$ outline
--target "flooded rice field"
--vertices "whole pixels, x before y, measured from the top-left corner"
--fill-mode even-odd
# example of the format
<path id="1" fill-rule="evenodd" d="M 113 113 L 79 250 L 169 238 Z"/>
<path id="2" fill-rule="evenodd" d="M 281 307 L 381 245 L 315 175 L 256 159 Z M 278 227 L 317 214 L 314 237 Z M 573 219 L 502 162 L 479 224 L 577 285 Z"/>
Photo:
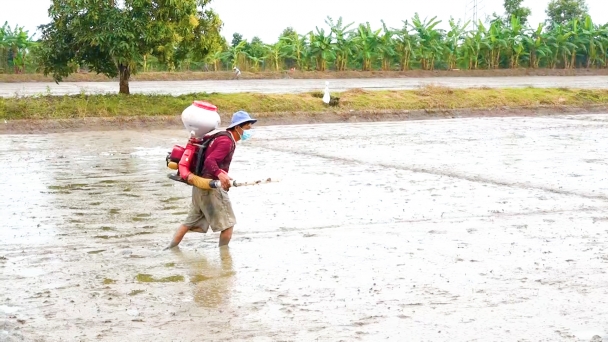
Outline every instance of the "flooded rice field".
<path id="1" fill-rule="evenodd" d="M 61 134 L 0 136 L 0 156 L 5 166 L 0 179 L 0 341 L 367 341 L 388 340 L 435 341 L 575 341 L 608 340 L 608 159 L 608 114 L 525 118 L 498 118 L 258 127 L 252 139 L 239 145 L 230 172 L 236 180 L 280 179 L 274 183 L 229 190 L 238 221 L 229 248 L 217 248 L 218 233 L 188 233 L 178 249 L 163 251 L 188 209 L 190 187 L 168 179 L 164 158 L 173 145 L 186 143 L 186 130 L 95 132 Z"/>

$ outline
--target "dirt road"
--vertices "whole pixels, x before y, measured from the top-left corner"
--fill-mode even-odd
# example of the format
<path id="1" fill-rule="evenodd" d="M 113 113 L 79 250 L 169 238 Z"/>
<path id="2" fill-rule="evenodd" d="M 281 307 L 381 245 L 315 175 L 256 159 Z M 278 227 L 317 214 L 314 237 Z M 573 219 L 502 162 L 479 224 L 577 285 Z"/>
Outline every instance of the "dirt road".
<path id="1" fill-rule="evenodd" d="M 608 88 L 608 76 L 541 76 L 537 77 L 453 77 L 419 78 L 355 79 L 328 79 L 330 91 L 341 91 L 354 88 L 377 90 L 384 89 L 411 89 L 428 84 L 434 84 L 457 88 L 466 87 L 560 87 L 583 88 Z M 282 80 L 228 80 L 206 81 L 145 81 L 131 82 L 130 87 L 132 93 L 150 93 L 178 95 L 197 92 L 209 92 L 228 93 L 245 92 L 268 93 L 292 93 L 312 91 L 323 91 L 326 80 L 290 79 Z M 118 82 L 65 82 L 60 84 L 40 82 L 26 83 L 0 83 L 0 97 L 26 96 L 50 94 L 55 95 L 78 94 L 82 92 L 89 94 L 110 93 L 118 93 Z"/>
<path id="2" fill-rule="evenodd" d="M 184 144 L 186 131 L 129 131 L 0 136 L 0 157 L 6 167 L 0 182 L 0 218 L 0 341 L 209 341 L 213 340 L 306 341 L 450 340 L 463 341 L 589 341 L 596 335 L 608 340 L 608 297 L 606 293 L 608 254 L 606 231 L 608 220 L 608 115 L 572 116 L 435 120 L 406 122 L 257 127 L 254 137 L 238 147 L 231 172 L 236 180 L 279 178 L 281 182 L 229 190 L 238 220 L 230 250 L 217 249 L 217 234 L 188 233 L 179 250 L 162 251 L 188 208 L 190 188 L 166 179 L 165 154 L 173 144 Z"/>

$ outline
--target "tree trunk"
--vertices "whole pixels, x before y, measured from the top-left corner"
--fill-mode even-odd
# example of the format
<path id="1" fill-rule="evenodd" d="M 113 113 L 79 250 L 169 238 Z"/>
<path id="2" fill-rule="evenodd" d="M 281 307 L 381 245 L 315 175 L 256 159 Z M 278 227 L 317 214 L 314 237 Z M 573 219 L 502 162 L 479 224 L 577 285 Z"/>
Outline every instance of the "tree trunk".
<path id="1" fill-rule="evenodd" d="M 577 55 L 576 50 L 574 50 L 571 55 L 571 61 L 569 65 L 570 67 L 570 69 L 572 69 L 576 67 L 576 57 Z"/>
<path id="2" fill-rule="evenodd" d="M 119 67 L 119 74 L 120 78 L 119 83 L 119 93 L 128 95 L 130 94 L 129 87 L 129 81 L 131 73 L 131 72 L 129 67 L 122 64 L 120 64 Z"/>

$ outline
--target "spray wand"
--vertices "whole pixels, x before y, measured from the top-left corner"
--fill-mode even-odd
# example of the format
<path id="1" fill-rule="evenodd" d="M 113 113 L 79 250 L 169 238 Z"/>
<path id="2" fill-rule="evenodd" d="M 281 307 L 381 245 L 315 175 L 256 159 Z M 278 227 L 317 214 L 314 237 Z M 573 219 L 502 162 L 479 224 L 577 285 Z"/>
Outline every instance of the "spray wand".
<path id="1" fill-rule="evenodd" d="M 221 188 L 221 181 L 217 180 L 210 179 L 204 178 L 191 174 L 190 181 L 186 181 L 177 174 L 167 174 L 168 178 L 177 181 L 197 187 L 206 190 L 218 188 Z M 230 185 L 232 187 L 236 187 L 249 186 L 269 183 L 279 181 L 275 179 L 268 178 L 264 180 L 260 180 L 245 182 L 238 182 L 235 180 L 231 180 Z M 177 169 L 177 164 L 171 161 L 168 166 L 172 169 Z"/>

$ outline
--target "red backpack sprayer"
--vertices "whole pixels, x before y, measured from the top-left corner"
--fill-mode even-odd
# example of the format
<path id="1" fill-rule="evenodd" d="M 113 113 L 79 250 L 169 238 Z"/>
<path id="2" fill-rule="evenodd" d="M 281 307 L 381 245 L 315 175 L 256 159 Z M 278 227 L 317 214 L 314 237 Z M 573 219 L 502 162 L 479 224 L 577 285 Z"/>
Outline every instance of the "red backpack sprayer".
<path id="1" fill-rule="evenodd" d="M 214 139 L 222 135 L 229 135 L 230 133 L 226 131 L 218 130 L 221 120 L 216 106 L 208 102 L 202 101 L 195 101 L 182 112 L 181 119 L 186 129 L 191 134 L 186 146 L 174 145 L 172 151 L 167 154 L 166 159 L 167 168 L 178 171 L 174 174 L 169 174 L 167 178 L 203 189 L 209 189 L 222 187 L 220 181 L 201 177 L 204 161 L 205 153 L 208 147 Z M 251 182 L 242 182 L 232 181 L 231 186 L 237 187 L 241 186 L 254 185 L 271 182 L 274 180 L 269 179 Z"/>

